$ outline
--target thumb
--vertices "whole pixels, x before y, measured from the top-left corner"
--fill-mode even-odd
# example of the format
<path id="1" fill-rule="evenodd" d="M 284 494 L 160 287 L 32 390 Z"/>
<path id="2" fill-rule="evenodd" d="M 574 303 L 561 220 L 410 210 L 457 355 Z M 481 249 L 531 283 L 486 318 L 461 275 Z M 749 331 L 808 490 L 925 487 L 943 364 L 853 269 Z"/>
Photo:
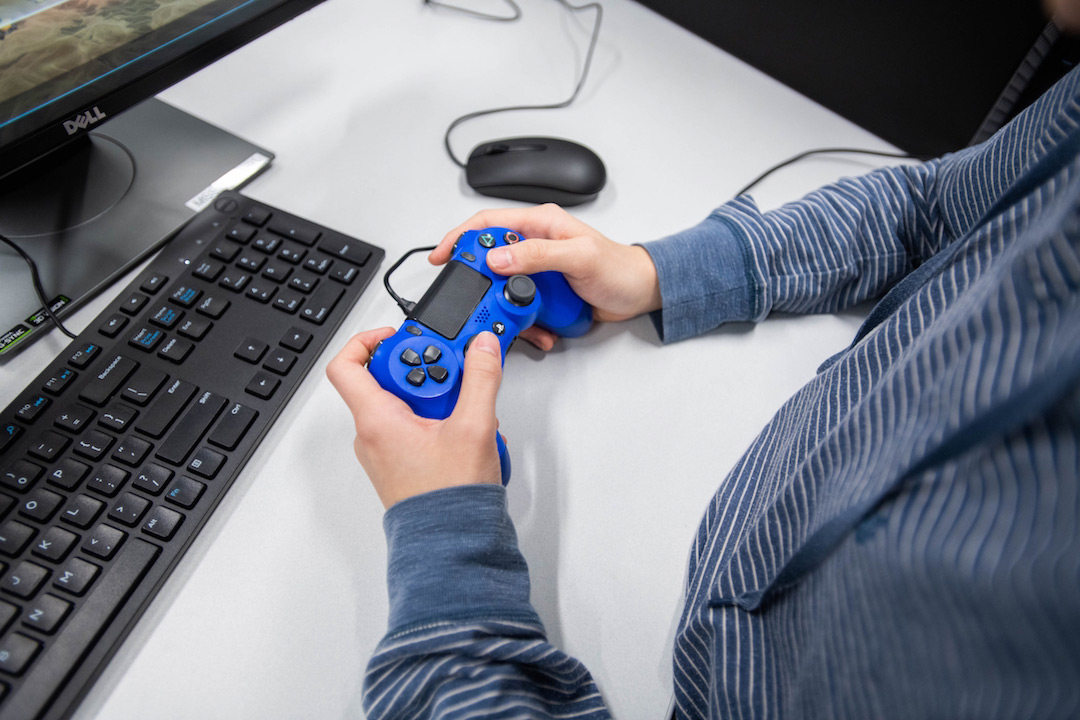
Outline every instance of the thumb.
<path id="1" fill-rule="evenodd" d="M 451 416 L 468 423 L 471 427 L 482 428 L 485 434 L 493 433 L 496 429 L 495 408 L 496 400 L 502 377 L 502 358 L 499 340 L 490 332 L 485 331 L 477 335 L 471 343 L 467 352 L 463 370 L 462 385 L 456 407 Z"/>
<path id="2" fill-rule="evenodd" d="M 526 241 L 494 249 L 487 254 L 487 263 L 490 268 L 501 275 L 524 274 L 533 274 L 546 271 L 554 271 L 569 273 L 575 269 L 579 261 L 574 254 L 579 245 L 572 240 L 556 241 L 537 238 L 531 238 Z"/>

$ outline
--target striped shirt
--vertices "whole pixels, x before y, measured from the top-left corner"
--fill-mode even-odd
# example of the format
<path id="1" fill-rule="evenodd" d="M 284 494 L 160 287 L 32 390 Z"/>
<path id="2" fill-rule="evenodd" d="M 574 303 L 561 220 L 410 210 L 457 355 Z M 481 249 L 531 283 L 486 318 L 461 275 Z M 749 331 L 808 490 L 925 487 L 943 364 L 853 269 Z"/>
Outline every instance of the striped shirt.
<path id="1" fill-rule="evenodd" d="M 673 652 L 676 716 L 689 718 L 1080 717 L 1080 70 L 1075 70 L 989 141 L 924 165 L 890 168 L 840 182 L 765 214 L 745 195 L 715 210 L 702 224 L 646 246 L 657 267 L 664 307 L 654 318 L 664 343 L 685 339 L 732 321 L 762 321 L 771 312 L 829 312 L 881 296 L 856 338 L 780 409 L 719 488 L 705 512 L 692 548 L 684 608 Z M 550 645 L 528 600 L 529 582 L 500 487 L 485 486 L 442 490 L 395 504 L 384 517 L 389 549 L 390 631 L 373 656 L 365 682 L 365 707 L 370 717 L 607 717 L 602 699 L 583 665 Z"/>

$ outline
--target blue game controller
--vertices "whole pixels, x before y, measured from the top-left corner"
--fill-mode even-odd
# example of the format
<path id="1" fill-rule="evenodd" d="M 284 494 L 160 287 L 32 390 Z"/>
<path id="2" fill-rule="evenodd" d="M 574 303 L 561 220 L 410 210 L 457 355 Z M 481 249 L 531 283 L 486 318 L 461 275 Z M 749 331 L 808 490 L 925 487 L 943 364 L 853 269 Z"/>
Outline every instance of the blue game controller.
<path id="1" fill-rule="evenodd" d="M 491 249 L 526 241 L 520 234 L 505 228 L 492 228 L 465 232 L 454 246 L 452 257 L 396 333 L 380 343 L 369 360 L 369 370 L 382 387 L 404 400 L 417 415 L 437 419 L 447 418 L 454 409 L 460 390 L 465 353 L 472 339 L 483 330 L 491 331 L 499 340 L 503 362 L 518 334 L 534 324 L 564 337 L 579 337 L 589 330 L 593 310 L 571 288 L 560 272 L 545 272 L 532 275 L 499 276 L 488 268 L 485 257 Z M 501 436 L 496 433 L 503 485 L 510 481 L 510 458 Z"/>

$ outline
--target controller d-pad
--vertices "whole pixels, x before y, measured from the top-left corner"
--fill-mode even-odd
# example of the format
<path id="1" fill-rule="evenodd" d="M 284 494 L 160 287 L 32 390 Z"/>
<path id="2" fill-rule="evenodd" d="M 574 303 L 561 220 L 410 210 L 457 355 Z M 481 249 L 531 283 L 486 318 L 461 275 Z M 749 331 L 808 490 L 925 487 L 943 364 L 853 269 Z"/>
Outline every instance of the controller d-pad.
<path id="1" fill-rule="evenodd" d="M 406 379 L 412 385 L 419 387 L 425 382 L 427 376 L 421 368 L 418 367 L 413 369 L 407 374 Z"/>
<path id="2" fill-rule="evenodd" d="M 449 375 L 449 373 L 447 369 L 441 366 L 435 365 L 427 367 L 427 374 L 436 382 L 441 383 L 445 381 Z"/>
<path id="3" fill-rule="evenodd" d="M 442 356 L 442 352 L 435 345 L 429 345 L 425 350 L 423 354 L 423 363 L 436 363 Z"/>
<path id="4" fill-rule="evenodd" d="M 415 367 L 421 365 L 421 357 L 416 351 L 410 348 L 406 348 L 400 356 L 401 361 L 407 365 Z"/>

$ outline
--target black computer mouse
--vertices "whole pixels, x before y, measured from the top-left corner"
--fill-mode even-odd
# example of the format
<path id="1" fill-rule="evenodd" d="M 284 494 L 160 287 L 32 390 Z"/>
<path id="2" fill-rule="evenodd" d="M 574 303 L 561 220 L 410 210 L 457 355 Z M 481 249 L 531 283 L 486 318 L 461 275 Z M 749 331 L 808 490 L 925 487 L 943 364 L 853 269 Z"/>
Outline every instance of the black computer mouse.
<path id="1" fill-rule="evenodd" d="M 593 200 L 606 183 L 606 169 L 598 155 L 587 147 L 565 139 L 542 137 L 519 137 L 490 141 L 477 146 L 470 154 L 465 170 L 467 183 L 478 192 L 484 195 L 540 204 L 550 202 L 565 206 L 576 205 Z"/>

